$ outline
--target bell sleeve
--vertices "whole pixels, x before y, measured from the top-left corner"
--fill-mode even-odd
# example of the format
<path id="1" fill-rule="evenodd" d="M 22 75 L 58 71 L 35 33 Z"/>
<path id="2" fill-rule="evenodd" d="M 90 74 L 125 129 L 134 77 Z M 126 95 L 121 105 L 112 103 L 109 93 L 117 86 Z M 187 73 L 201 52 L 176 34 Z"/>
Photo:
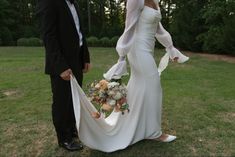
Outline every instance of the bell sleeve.
<path id="1" fill-rule="evenodd" d="M 178 58 L 177 62 L 179 63 L 183 63 L 189 60 L 189 57 L 188 57 L 184 55 L 177 49 L 173 46 L 173 43 L 171 35 L 166 31 L 160 22 L 157 28 L 157 31 L 155 36 L 156 38 L 159 42 L 161 44 L 165 47 L 166 51 L 166 53 L 161 59 L 159 64 L 158 69 L 159 74 L 161 74 L 161 72 L 165 70 L 168 65 L 170 59 L 172 59 L 172 61 L 175 57 L 179 57 Z"/>

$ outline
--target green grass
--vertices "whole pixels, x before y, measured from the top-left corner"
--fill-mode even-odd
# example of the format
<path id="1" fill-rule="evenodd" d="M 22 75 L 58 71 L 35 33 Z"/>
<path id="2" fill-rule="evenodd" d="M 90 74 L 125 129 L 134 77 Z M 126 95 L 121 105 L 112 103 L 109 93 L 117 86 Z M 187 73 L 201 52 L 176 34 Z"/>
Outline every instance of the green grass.
<path id="1" fill-rule="evenodd" d="M 176 156 L 180 157 L 185 156 L 235 156 L 235 85 L 234 81 L 235 75 L 235 64 L 219 61 L 214 61 L 194 55 L 191 56 L 191 60 L 185 64 L 181 64 L 171 63 L 167 70 L 163 73 L 161 78 L 164 95 L 163 106 L 163 129 L 166 133 L 175 134 L 179 137 L 175 142 L 166 144 L 153 141 L 142 141 L 135 144 L 122 151 L 111 153 L 104 153 L 86 148 L 82 151 L 72 153 L 65 151 L 57 146 L 54 129 L 52 124 L 51 113 L 51 90 L 48 76 L 44 75 L 44 48 L 5 47 L 7 48 L 0 48 L 0 148 L 0 156 L 6 157 L 15 156 L 70 156 L 93 157 L 137 157 Z M 101 79 L 103 74 L 111 65 L 115 63 L 118 57 L 113 48 L 90 48 L 93 67 L 90 73 L 86 74 L 84 80 L 84 85 L 96 79 Z M 164 53 L 161 51 L 160 56 Z"/>

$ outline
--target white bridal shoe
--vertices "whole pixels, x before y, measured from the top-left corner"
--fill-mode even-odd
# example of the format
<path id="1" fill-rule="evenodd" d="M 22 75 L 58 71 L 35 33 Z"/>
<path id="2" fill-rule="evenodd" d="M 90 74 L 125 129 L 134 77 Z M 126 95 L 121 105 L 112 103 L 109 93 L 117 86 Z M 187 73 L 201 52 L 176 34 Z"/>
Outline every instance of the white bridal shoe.
<path id="1" fill-rule="evenodd" d="M 159 140 L 159 141 L 167 143 L 174 141 L 177 137 L 172 135 L 168 135 L 168 137 L 163 140 Z"/>
<path id="2" fill-rule="evenodd" d="M 158 138 L 156 139 L 150 139 L 153 140 L 161 142 L 168 143 L 174 141 L 177 137 L 172 135 L 168 135 L 167 133 L 167 137 L 163 140 Z"/>

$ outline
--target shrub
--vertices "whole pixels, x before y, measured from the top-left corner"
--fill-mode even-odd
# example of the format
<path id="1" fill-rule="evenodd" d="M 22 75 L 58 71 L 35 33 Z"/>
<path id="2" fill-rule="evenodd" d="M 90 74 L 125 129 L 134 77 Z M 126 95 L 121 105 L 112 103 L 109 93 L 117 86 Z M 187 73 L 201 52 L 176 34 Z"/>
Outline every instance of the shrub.
<path id="1" fill-rule="evenodd" d="M 205 33 L 200 35 L 198 38 L 200 41 L 202 38 L 203 44 L 203 51 L 211 53 L 219 53 L 223 52 L 223 29 L 219 26 L 217 27 L 213 27 L 209 28 L 209 30 Z"/>
<path id="2" fill-rule="evenodd" d="M 110 46 L 114 46 L 115 47 L 119 38 L 119 36 L 115 36 L 111 38 L 110 42 Z"/>
<path id="3" fill-rule="evenodd" d="M 34 37 L 28 39 L 28 46 L 42 46 L 42 41 L 38 38 L 32 38 Z"/>
<path id="4" fill-rule="evenodd" d="M 88 46 L 95 47 L 95 46 L 99 46 L 99 42 L 100 43 L 98 38 L 93 36 L 92 36 L 88 38 L 87 37 L 87 42 Z"/>
<path id="5" fill-rule="evenodd" d="M 42 42 L 39 38 L 35 38 L 34 37 L 30 38 L 21 38 L 17 40 L 17 46 L 42 46 Z"/>
<path id="6" fill-rule="evenodd" d="M 107 37 L 103 37 L 99 39 L 97 37 L 93 36 L 92 36 L 88 38 L 87 39 L 88 46 L 95 47 L 93 46 L 102 47 L 115 47 L 119 38 L 118 36 L 115 36 L 111 38 L 111 39 Z"/>
<path id="7" fill-rule="evenodd" d="M 2 40 L 1 41 L 1 45 L 5 46 L 9 45 L 12 45 L 13 44 L 13 40 L 12 33 L 7 27 L 1 27 L 0 30 L 0 37 Z"/>
<path id="8" fill-rule="evenodd" d="M 104 37 L 100 39 L 100 45 L 104 47 L 110 47 L 111 46 L 111 42 L 109 38 L 108 37 Z"/>
<path id="9" fill-rule="evenodd" d="M 26 38 L 21 38 L 17 40 L 17 46 L 28 46 L 28 39 Z"/>
<path id="10" fill-rule="evenodd" d="M 2 39 L 0 37 L 0 46 L 2 46 Z"/>

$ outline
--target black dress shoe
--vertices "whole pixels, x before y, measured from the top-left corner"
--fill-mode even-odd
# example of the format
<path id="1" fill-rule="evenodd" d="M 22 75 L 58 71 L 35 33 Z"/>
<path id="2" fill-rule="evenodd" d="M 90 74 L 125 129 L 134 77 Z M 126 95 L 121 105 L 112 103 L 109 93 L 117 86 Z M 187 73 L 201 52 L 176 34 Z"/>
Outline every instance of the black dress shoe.
<path id="1" fill-rule="evenodd" d="M 75 130 L 73 133 L 72 131 L 72 138 L 78 138 L 78 134 Z"/>
<path id="2" fill-rule="evenodd" d="M 60 141 L 59 146 L 67 150 L 71 151 L 75 151 L 82 150 L 83 149 L 83 145 L 79 143 L 76 141 L 72 140 L 71 142 L 61 142 Z"/>

